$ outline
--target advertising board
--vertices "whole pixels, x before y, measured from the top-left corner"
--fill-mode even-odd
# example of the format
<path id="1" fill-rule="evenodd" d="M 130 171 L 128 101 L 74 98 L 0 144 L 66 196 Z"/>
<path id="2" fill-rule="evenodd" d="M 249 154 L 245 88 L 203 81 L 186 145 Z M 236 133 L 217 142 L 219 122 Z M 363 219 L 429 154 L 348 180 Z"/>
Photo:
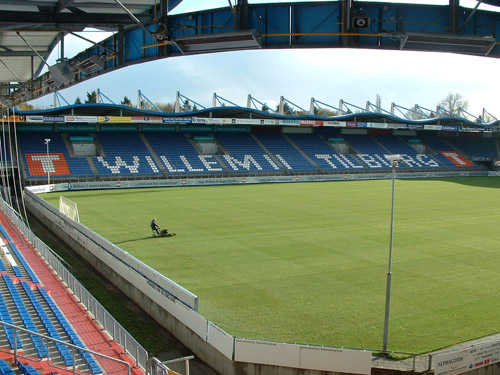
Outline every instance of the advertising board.
<path id="1" fill-rule="evenodd" d="M 454 375 L 473 370 L 500 362 L 500 340 L 499 340 L 489 342 L 468 347 L 459 350 L 438 355 L 434 357 L 433 361 L 435 365 L 434 371 L 435 375 Z"/>

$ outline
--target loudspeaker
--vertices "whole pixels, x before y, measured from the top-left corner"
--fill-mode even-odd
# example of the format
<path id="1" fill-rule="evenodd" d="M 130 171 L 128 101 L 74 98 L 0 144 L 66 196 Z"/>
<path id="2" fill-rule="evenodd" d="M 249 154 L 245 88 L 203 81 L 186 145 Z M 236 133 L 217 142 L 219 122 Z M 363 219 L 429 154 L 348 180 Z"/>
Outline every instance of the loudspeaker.
<path id="1" fill-rule="evenodd" d="M 366 15 L 357 15 L 352 17 L 352 22 L 351 24 L 353 29 L 365 29 L 370 27 L 370 18 Z"/>

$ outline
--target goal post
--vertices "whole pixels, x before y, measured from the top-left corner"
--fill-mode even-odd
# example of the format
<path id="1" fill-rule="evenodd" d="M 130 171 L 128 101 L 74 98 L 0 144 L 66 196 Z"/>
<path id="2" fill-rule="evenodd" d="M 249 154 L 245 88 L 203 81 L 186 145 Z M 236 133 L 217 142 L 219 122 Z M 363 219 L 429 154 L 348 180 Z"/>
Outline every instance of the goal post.
<path id="1" fill-rule="evenodd" d="M 80 222 L 78 210 L 77 203 L 66 198 L 62 196 L 60 196 L 59 203 L 59 211 L 77 222 Z"/>

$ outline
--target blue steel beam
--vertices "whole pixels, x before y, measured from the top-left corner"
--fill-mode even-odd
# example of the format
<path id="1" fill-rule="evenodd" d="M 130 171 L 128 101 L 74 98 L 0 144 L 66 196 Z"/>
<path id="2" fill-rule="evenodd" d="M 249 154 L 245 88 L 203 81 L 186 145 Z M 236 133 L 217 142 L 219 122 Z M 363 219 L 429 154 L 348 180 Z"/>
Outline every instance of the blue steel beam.
<path id="1" fill-rule="evenodd" d="M 458 6 L 458 0 L 450 1 L 450 5 L 435 5 L 379 3 L 346 0 L 325 2 L 267 4 L 248 4 L 246 0 L 239 0 L 236 6 L 175 15 L 158 14 L 164 28 L 157 38 L 160 22 L 121 31 L 109 38 L 75 56 L 71 62 L 79 62 L 94 56 L 106 55 L 105 66 L 88 74 L 76 71 L 74 82 L 50 88 L 42 82 L 51 79 L 47 74 L 39 78 L 39 82 L 31 87 L 39 87 L 34 97 L 42 96 L 52 91 L 66 87 L 107 72 L 133 64 L 182 55 L 246 49 L 319 48 L 362 48 L 392 50 L 418 50 L 478 54 L 494 58 L 500 58 L 500 12 L 477 10 Z M 353 26 L 353 18 L 360 15 L 366 17 L 368 22 L 362 27 Z M 113 55 L 110 50 L 118 52 Z"/>

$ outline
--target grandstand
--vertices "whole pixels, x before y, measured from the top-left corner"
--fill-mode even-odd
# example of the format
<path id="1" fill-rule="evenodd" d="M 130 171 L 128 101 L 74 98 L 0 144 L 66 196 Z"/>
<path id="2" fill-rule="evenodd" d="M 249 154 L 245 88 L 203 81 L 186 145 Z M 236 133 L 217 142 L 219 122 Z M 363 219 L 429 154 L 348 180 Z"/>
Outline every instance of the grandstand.
<path id="1" fill-rule="evenodd" d="M 496 161 L 500 160 L 500 146 L 498 133 L 456 126 L 455 132 L 436 124 L 422 125 L 380 122 L 366 123 L 281 118 L 272 120 L 245 118 L 226 117 L 225 109 L 215 110 L 205 118 L 189 117 L 148 117 L 136 112 L 134 117 L 113 116 L 104 118 L 114 124 L 100 123 L 100 118 L 82 114 L 80 119 L 84 124 L 73 124 L 75 113 L 67 117 L 62 109 L 58 109 L 61 121 L 52 123 L 42 115 L 26 113 L 17 119 L 17 139 L 11 139 L 5 148 L 18 147 L 19 170 L 23 185 L 42 191 L 150 186 L 164 186 L 253 182 L 308 181 L 344 179 L 387 179 L 392 166 L 385 157 L 390 154 L 402 154 L 398 174 L 407 178 L 473 175 L 485 176 L 498 170 Z M 124 350 L 132 339 L 98 345 L 96 341 L 86 338 L 61 301 L 62 292 L 56 291 L 39 268 L 39 258 L 20 234 L 12 235 L 13 227 L 5 224 L 1 231 L 7 250 L 3 254 L 0 302 L 9 307 L 0 309 L 3 326 L 5 357 L 11 370 L 28 372 L 31 365 L 39 372 L 63 373 L 77 368 L 78 372 L 94 374 L 109 373 L 110 359 L 104 355 L 130 363 L 138 374 L 148 371 L 148 355 L 141 350 L 139 355 L 132 354 L 132 350 Z M 205 340 L 216 347 L 200 350 L 205 357 L 212 353 L 214 362 L 233 357 L 236 346 L 249 344 L 232 340 L 230 345 L 224 335 L 214 340 L 216 330 L 210 322 L 197 333 L 204 341 L 193 346 L 206 346 Z M 180 301 L 191 309 L 181 316 L 197 313 L 197 300 L 181 287 L 174 286 L 174 291 L 165 286 L 168 303 Z M 115 247 L 108 248 L 105 239 L 91 237 L 85 239 L 80 231 L 74 240 L 78 243 L 95 243 L 115 258 L 124 261 L 124 255 Z M 76 224 L 58 216 L 48 220 L 54 223 L 65 222 L 68 229 Z M 139 264 L 134 260 L 125 267 L 128 272 Z M 97 326 L 84 332 L 99 332 L 102 336 L 102 328 Z M 146 268 L 137 271 L 141 277 L 153 270 Z M 182 330 L 176 326 L 178 336 L 191 336 Z M 164 276 L 156 275 L 149 280 L 163 280 Z M 64 290 L 64 296 L 71 298 L 72 291 Z M 4 216 L 0 223 L 9 222 Z M 115 328 L 106 327 L 108 333 Z M 110 354 L 108 347 L 115 349 Z"/>
<path id="2" fill-rule="evenodd" d="M 400 154 L 404 157 L 399 169 L 409 172 L 445 172 L 454 173 L 466 171 L 482 172 L 498 169 L 496 163 L 500 158 L 499 138 L 478 130 L 472 138 L 469 132 L 455 132 L 455 136 L 450 136 L 448 131 L 424 130 L 407 130 L 334 128 L 307 126 L 279 126 L 245 125 L 228 127 L 209 125 L 203 127 L 169 124 L 158 127 L 140 123 L 144 118 L 136 124 L 118 127 L 112 131 L 108 126 L 93 125 L 93 132 L 81 132 L 78 125 L 67 127 L 52 125 L 42 132 L 31 131 L 48 125 L 19 125 L 18 141 L 21 158 L 22 176 L 27 185 L 44 183 L 49 174 L 52 182 L 64 182 L 147 179 L 171 179 L 193 177 L 275 176 L 301 175 L 367 174 L 391 170 L 385 156 L 389 154 Z M 51 139 L 49 151 L 44 142 L 46 138 Z"/>

